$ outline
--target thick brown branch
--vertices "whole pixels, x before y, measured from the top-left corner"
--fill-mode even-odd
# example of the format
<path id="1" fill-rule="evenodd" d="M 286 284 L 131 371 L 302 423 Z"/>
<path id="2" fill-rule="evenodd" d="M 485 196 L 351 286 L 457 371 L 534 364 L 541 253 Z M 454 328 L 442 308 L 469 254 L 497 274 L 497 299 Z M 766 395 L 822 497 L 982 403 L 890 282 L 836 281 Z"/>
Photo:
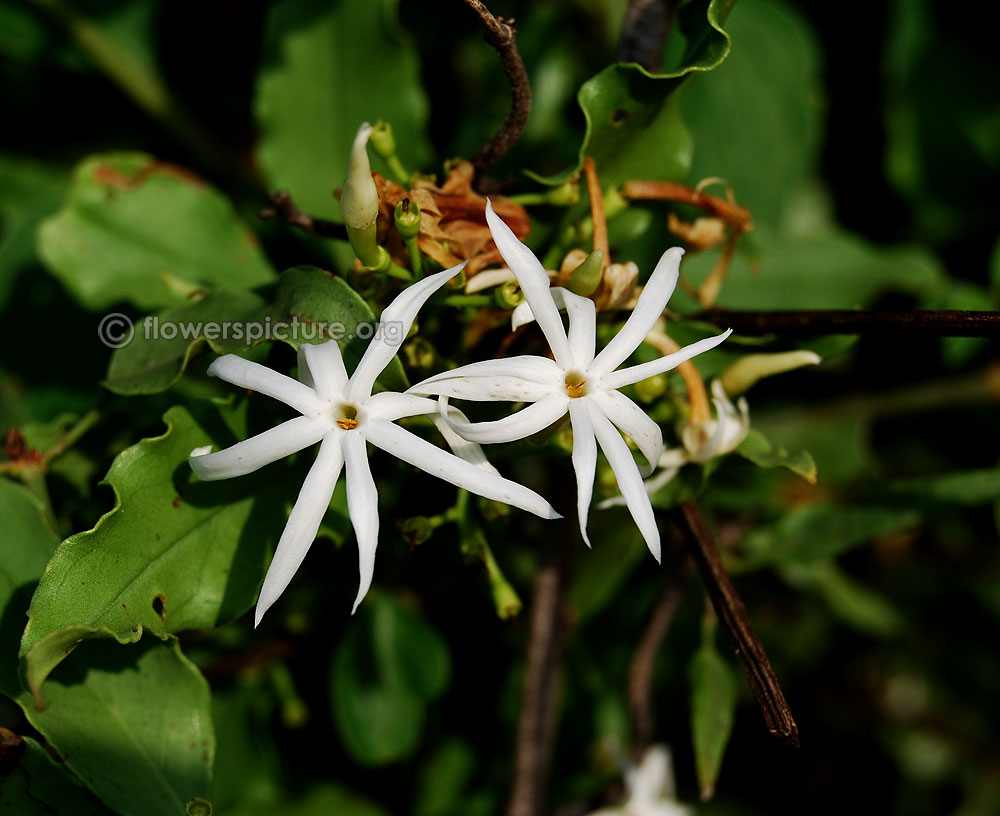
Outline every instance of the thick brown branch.
<path id="1" fill-rule="evenodd" d="M 555 732 L 557 706 L 555 702 L 564 632 L 563 599 L 567 578 L 567 570 L 564 541 L 560 540 L 552 546 L 557 551 L 539 571 L 536 577 L 532 601 L 530 636 L 515 750 L 513 780 L 508 816 L 538 816 L 541 810 Z"/>
<path id="2" fill-rule="evenodd" d="M 720 326 L 731 327 L 739 334 L 758 335 L 769 334 L 792 335 L 848 334 L 881 335 L 962 336 L 993 338 L 1000 337 L 1000 312 L 946 310 L 936 311 L 915 310 L 905 311 L 822 310 L 792 311 L 740 311 L 712 308 L 698 314 L 693 317 Z"/>
<path id="3" fill-rule="evenodd" d="M 473 160 L 476 176 L 479 176 L 506 154 L 523 132 L 531 108 L 531 88 L 524 65 L 516 44 L 516 20 L 495 17 L 481 0 L 463 0 L 477 14 L 487 30 L 485 40 L 498 52 L 511 89 L 511 104 L 507 118 L 492 140 L 479 150 Z"/>
<path id="4" fill-rule="evenodd" d="M 332 239 L 347 240 L 346 228 L 342 224 L 324 219 L 314 217 L 302 212 L 295 204 L 289 192 L 282 190 L 274 192 L 269 195 L 273 207 L 260 210 L 258 215 L 263 220 L 279 220 L 297 227 L 311 234 L 324 238 Z"/>
<path id="5" fill-rule="evenodd" d="M 632 750 L 636 757 L 641 756 L 653 741 L 654 726 L 651 702 L 652 683 L 656 659 L 676 612 L 682 600 L 690 571 L 685 568 L 665 589 L 636 648 L 629 668 L 627 698 L 632 731 Z"/>
<path id="6" fill-rule="evenodd" d="M 723 565 L 712 534 L 696 501 L 688 500 L 679 505 L 677 516 L 699 570 L 716 613 L 733 646 L 737 658 L 764 717 L 765 723 L 771 734 L 789 745 L 798 746 L 798 729 L 765 651 L 754 631 L 747 611 Z"/>

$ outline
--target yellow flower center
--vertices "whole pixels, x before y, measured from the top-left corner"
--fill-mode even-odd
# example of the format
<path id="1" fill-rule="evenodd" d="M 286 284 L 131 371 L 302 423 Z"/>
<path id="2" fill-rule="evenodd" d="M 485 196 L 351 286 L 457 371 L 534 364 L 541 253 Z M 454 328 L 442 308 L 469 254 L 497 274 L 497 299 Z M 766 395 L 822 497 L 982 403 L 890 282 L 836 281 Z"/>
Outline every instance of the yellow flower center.
<path id="1" fill-rule="evenodd" d="M 342 404 L 339 410 L 342 416 L 336 420 L 336 424 L 343 430 L 352 430 L 358 428 L 357 409 L 355 406 L 348 404 Z"/>
<path id="2" fill-rule="evenodd" d="M 566 375 L 565 382 L 567 393 L 571 398 L 578 398 L 587 394 L 587 384 L 582 374 L 572 371 Z"/>

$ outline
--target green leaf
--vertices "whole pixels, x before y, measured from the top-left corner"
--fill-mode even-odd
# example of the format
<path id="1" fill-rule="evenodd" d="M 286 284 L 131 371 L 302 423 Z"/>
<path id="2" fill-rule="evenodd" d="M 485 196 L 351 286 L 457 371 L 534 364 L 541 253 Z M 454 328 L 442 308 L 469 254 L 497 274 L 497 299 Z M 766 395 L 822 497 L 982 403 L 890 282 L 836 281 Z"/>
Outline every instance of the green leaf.
<path id="1" fill-rule="evenodd" d="M 1000 498 L 1000 468 L 966 471 L 918 479 L 898 480 L 889 485 L 886 492 L 886 497 L 899 503 L 908 503 L 923 506 L 930 504 L 955 504 L 961 506 L 977 506 L 990 503 Z"/>
<path id="2" fill-rule="evenodd" d="M 690 136 L 681 119 L 676 91 L 691 73 L 712 70 L 725 59 L 730 49 L 730 38 L 721 27 L 736 0 L 696 0 L 685 5 L 678 16 L 678 28 L 686 35 L 687 47 L 679 68 L 668 73 L 654 74 L 633 63 L 618 63 L 608 67 L 582 85 L 576 97 L 586 119 L 586 129 L 576 165 L 551 178 L 532 177 L 546 184 L 560 184 L 579 172 L 586 155 L 594 159 L 603 185 L 617 184 L 629 178 L 676 179 L 684 176 L 690 164 L 692 148 Z"/>
<path id="3" fill-rule="evenodd" d="M 0 550 L 0 644 L 10 644 L 10 652 L 0 653 L 0 691 L 14 698 L 20 690 L 13 644 L 18 641 L 26 623 L 26 613 L 32 592 L 58 544 L 58 537 L 45 522 L 43 507 L 34 494 L 21 485 L 0 477 Z"/>
<path id="4" fill-rule="evenodd" d="M 86 158 L 76 169 L 68 199 L 61 210 L 43 223 L 38 233 L 39 251 L 46 264 L 81 304 L 94 310 L 125 301 L 145 309 L 184 304 L 192 293 L 206 287 L 249 289 L 275 279 L 273 270 L 259 248 L 254 234 L 237 218 L 226 198 L 188 171 L 139 153 L 110 153 Z"/>
<path id="5" fill-rule="evenodd" d="M 111 640 L 90 641 L 76 650 L 53 672 L 46 687 L 47 707 L 38 711 L 26 693 L 19 701 L 30 723 L 42 734 L 69 768 L 115 812 L 168 816 L 183 814 L 188 800 L 208 793 L 214 748 L 208 684 L 194 665 L 183 655 L 176 641 L 166 643 L 151 638 L 136 645 L 123 646 Z"/>
<path id="6" fill-rule="evenodd" d="M 419 616 L 396 601 L 379 593 L 373 593 L 367 598 L 336 651 L 331 674 L 331 689 L 334 718 L 345 747 L 360 762 L 371 765 L 387 764 L 406 758 L 416 749 L 421 737 L 427 703 L 445 691 L 450 677 L 450 658 L 446 643 L 436 631 Z"/>
<path id="7" fill-rule="evenodd" d="M 574 619 L 582 624 L 616 598 L 623 584 L 636 566 L 644 560 L 648 552 L 644 543 L 633 527 L 616 526 L 603 535 L 599 525 L 608 524 L 602 512 L 591 524 L 595 547 L 579 554 L 567 596 L 568 605 L 574 612 Z"/>
<path id="8" fill-rule="evenodd" d="M 8 774 L 0 770 L 0 816 L 95 816 L 115 816 L 112 812 L 79 784 L 63 765 L 57 764 L 43 747 L 31 737 L 23 737 L 24 743 L 23 752 Z"/>
<path id="9" fill-rule="evenodd" d="M 116 504 L 92 530 L 72 536 L 60 545 L 42 577 L 32 602 L 21 648 L 22 657 L 27 655 L 29 685 L 36 693 L 55 664 L 81 637 L 112 635 L 122 642 L 135 641 L 145 629 L 161 637 L 183 630 L 212 627 L 241 615 L 253 604 L 261 580 L 267 547 L 278 538 L 285 517 L 279 506 L 285 492 L 265 487 L 275 483 L 274 464 L 265 479 L 254 477 L 210 484 L 196 481 L 186 461 L 193 448 L 209 444 L 223 447 L 246 435 L 245 412 L 202 403 L 190 408 L 174 407 L 164 415 L 168 429 L 162 436 L 143 440 L 115 457 L 106 479 L 115 492 Z"/>
<path id="10" fill-rule="evenodd" d="M 116 393 L 127 395 L 156 393 L 167 389 L 179 379 L 192 356 L 206 343 L 216 354 L 237 353 L 266 340 L 277 339 L 297 349 L 302 344 L 336 338 L 340 344 L 348 370 L 353 371 L 368 345 L 377 322 L 369 306 L 343 279 L 317 267 L 297 266 L 282 272 L 273 302 L 265 305 L 255 294 L 243 292 L 213 292 L 195 304 L 166 311 L 139 324 L 130 343 L 114 352 L 105 385 Z M 399 358 L 395 356 L 378 379 L 379 385 L 392 390 L 405 391 L 409 384 Z"/>
<path id="11" fill-rule="evenodd" d="M 883 637 L 893 636 L 904 628 L 904 620 L 889 600 L 852 579 L 831 561 L 822 560 L 804 564 L 800 563 L 786 564 L 780 568 L 780 574 L 790 585 L 802 591 L 818 595 L 824 599 L 834 613 L 844 621 L 862 632 Z"/>
<path id="12" fill-rule="evenodd" d="M 423 132 L 429 108 L 422 82 L 416 48 L 395 23 L 396 1 L 386 0 L 358 3 L 345 0 L 287 0 L 272 5 L 266 21 L 263 67 L 258 79 L 255 108 L 259 130 L 258 157 L 271 188 L 288 189 L 304 212 L 326 217 L 339 217 L 339 206 L 331 192 L 345 180 L 350 148 L 358 127 L 365 121 L 387 120 L 391 123 L 403 164 L 416 169 L 432 155 Z"/>
<path id="13" fill-rule="evenodd" d="M 370 801 L 342 786 L 328 783 L 322 783 L 303 795 L 294 797 L 290 796 L 281 797 L 267 803 L 248 803 L 225 811 L 224 816 L 274 816 L 279 813 L 283 816 L 387 816 L 387 812 Z"/>
<path id="14" fill-rule="evenodd" d="M 691 687 L 691 725 L 696 768 L 701 798 L 705 802 L 713 796 L 726 746 L 731 734 L 737 697 L 735 676 L 732 669 L 714 647 L 714 627 L 703 628 L 702 644 L 693 656 L 688 668 Z"/>
<path id="15" fill-rule="evenodd" d="M 751 429 L 745 439 L 734 451 L 760 467 L 765 468 L 785 467 L 800 476 L 811 484 L 815 484 L 817 476 L 817 471 L 815 463 L 809 453 L 805 451 L 800 451 L 790 454 L 783 448 L 775 445 L 757 430 Z"/>

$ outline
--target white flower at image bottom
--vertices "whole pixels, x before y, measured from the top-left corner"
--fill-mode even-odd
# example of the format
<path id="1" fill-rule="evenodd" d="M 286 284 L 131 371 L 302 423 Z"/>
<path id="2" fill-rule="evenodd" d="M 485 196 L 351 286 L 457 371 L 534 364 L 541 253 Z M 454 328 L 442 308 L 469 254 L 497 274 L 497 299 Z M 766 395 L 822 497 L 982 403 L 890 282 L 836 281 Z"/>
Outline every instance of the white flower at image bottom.
<path id="1" fill-rule="evenodd" d="M 306 477 L 272 559 L 259 596 L 255 616 L 255 626 L 289 583 L 313 542 L 342 470 L 346 471 L 347 502 L 359 549 L 360 584 L 353 610 L 366 595 L 372 581 L 379 526 L 377 492 L 367 458 L 367 442 L 424 471 L 477 494 L 506 503 L 549 519 L 560 517 L 546 500 L 530 489 L 500 476 L 486 463 L 478 465 L 449 453 L 393 423 L 409 416 L 438 414 L 438 402 L 411 394 L 391 392 L 371 393 L 377 377 L 391 361 L 423 303 L 462 268 L 458 266 L 427 278 L 406 288 L 384 311 L 377 331 L 353 374 L 348 377 L 337 341 L 301 346 L 299 381 L 234 355 L 221 356 L 210 365 L 209 373 L 229 382 L 279 400 L 303 414 L 220 452 L 209 453 L 210 448 L 198 448 L 189 456 L 192 469 L 201 480 L 218 480 L 246 474 L 320 441 L 319 453 Z"/>
<path id="2" fill-rule="evenodd" d="M 518 281 L 530 310 L 549 343 L 554 359 L 529 355 L 473 363 L 429 378 L 409 389 L 413 393 L 439 396 L 445 411 L 448 398 L 488 401 L 530 402 L 529 406 L 508 417 L 493 422 L 471 423 L 448 420 L 453 429 L 467 440 L 478 443 L 509 442 L 530 436 L 569 414 L 573 432 L 572 462 L 576 473 L 578 514 L 581 533 L 589 545 L 586 529 L 596 471 L 598 443 L 613 470 L 626 503 L 653 556 L 660 560 L 660 536 L 640 470 L 621 433 L 629 435 L 653 470 L 663 449 L 660 427 L 618 389 L 669 370 L 726 340 L 732 330 L 700 341 L 651 362 L 617 369 L 637 348 L 660 317 L 677 282 L 682 249 L 676 248 L 665 251 L 621 331 L 596 355 L 596 310 L 593 301 L 562 289 L 550 289 L 548 274 L 529 248 L 520 242 L 487 202 L 486 217 L 498 249 Z M 569 317 L 568 335 L 559 313 L 559 305 L 564 305 Z"/>
<path id="3" fill-rule="evenodd" d="M 662 745 L 653 745 L 646 751 L 640 764 L 629 768 L 626 773 L 626 783 L 627 797 L 625 802 L 618 806 L 591 812 L 588 816 L 691 816 L 693 809 L 678 802 L 675 798 L 674 783 L 669 749 Z"/>

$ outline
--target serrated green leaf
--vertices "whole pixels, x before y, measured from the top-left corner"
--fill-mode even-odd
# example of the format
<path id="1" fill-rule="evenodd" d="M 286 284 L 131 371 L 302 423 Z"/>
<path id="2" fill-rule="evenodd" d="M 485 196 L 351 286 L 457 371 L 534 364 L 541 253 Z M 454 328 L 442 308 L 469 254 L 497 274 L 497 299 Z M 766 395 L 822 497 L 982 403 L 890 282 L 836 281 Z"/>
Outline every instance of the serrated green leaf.
<path id="1" fill-rule="evenodd" d="M 446 644 L 432 627 L 413 612 L 387 596 L 376 593 L 368 597 L 336 651 L 331 674 L 331 690 L 334 718 L 345 747 L 360 762 L 371 765 L 387 764 L 406 758 L 415 750 L 421 738 L 427 702 L 445 691 L 450 675 L 450 659 Z"/>
<path id="2" fill-rule="evenodd" d="M 93 640 L 78 648 L 52 674 L 46 688 L 47 706 L 39 711 L 26 693 L 18 700 L 30 723 L 48 740 L 70 770 L 117 813 L 156 816 L 176 816 L 185 812 L 185 804 L 194 797 L 208 795 L 214 748 L 208 684 L 194 665 L 184 656 L 175 640 L 169 643 L 149 639 L 136 645 L 123 646 L 112 640 Z"/>
<path id="3" fill-rule="evenodd" d="M 27 620 L 26 615 L 31 594 L 58 544 L 58 537 L 46 523 L 42 506 L 37 497 L 22 485 L 0 477 L 0 557 L 0 644 L 11 646 L 0 655 L 0 691 L 12 697 L 16 696 L 20 690 L 13 644 L 19 640 Z"/>
<path id="4" fill-rule="evenodd" d="M 736 703 L 736 683 L 733 670 L 717 651 L 714 644 L 714 627 L 703 632 L 702 644 L 692 657 L 689 666 L 689 678 L 691 685 L 691 725 L 696 769 L 702 801 L 712 798 L 721 767 L 723 756 L 731 734 Z"/>
<path id="5" fill-rule="evenodd" d="M 79 783 L 63 765 L 57 764 L 40 744 L 30 737 L 23 737 L 24 747 L 16 765 L 0 773 L 0 816 L 95 816 L 115 816 L 112 812 L 84 788 Z"/>
<path id="6" fill-rule="evenodd" d="M 116 456 L 106 479 L 116 493 L 116 506 L 90 531 L 72 536 L 61 544 L 46 569 L 33 598 L 20 655 L 29 657 L 29 685 L 37 692 L 60 652 L 57 632 L 69 633 L 61 653 L 74 646 L 79 636 L 73 625 L 108 630 L 121 641 L 134 640 L 144 629 L 160 637 L 183 630 L 211 627 L 239 616 L 253 604 L 263 572 L 264 557 L 270 543 L 276 540 L 285 518 L 280 506 L 282 492 L 264 488 L 275 481 L 274 464 L 266 479 L 205 483 L 195 480 L 186 461 L 192 449 L 209 443 L 223 448 L 234 441 L 233 426 L 242 439 L 246 430 L 244 411 L 202 403 L 191 408 L 175 407 L 164 414 L 168 429 L 162 436 L 144 440 Z M 44 650 L 52 659 L 31 656 L 31 651 L 49 634 Z"/>
<path id="7" fill-rule="evenodd" d="M 110 153 L 88 157 L 76 168 L 69 196 L 61 210 L 42 224 L 38 234 L 39 253 L 51 271 L 84 307 L 98 309 L 126 301 L 144 309 L 182 305 L 193 291 L 215 286 L 236 290 L 250 289 L 273 280 L 275 273 L 258 246 L 256 237 L 239 221 L 227 199 L 188 171 L 139 153 Z"/>
<path id="8" fill-rule="evenodd" d="M 783 467 L 797 474 L 811 484 L 815 484 L 817 476 L 817 469 L 811 455 L 806 451 L 801 451 L 790 453 L 780 446 L 776 446 L 757 430 L 751 429 L 745 439 L 734 451 L 760 467 L 766 468 Z"/>
<path id="9" fill-rule="evenodd" d="M 678 16 L 678 28 L 686 34 L 687 48 L 678 70 L 656 75 L 633 63 L 618 63 L 610 66 L 580 86 L 577 99 L 586 121 L 586 128 L 577 163 L 563 173 L 547 178 L 531 175 L 543 184 L 560 184 L 579 172 L 586 155 L 594 159 L 603 185 L 617 184 L 630 178 L 659 179 L 678 179 L 685 175 L 691 163 L 692 143 L 690 135 L 681 118 L 677 90 L 692 73 L 711 70 L 720 64 L 729 53 L 730 39 L 722 27 L 736 0 L 695 0 L 682 8 Z"/>
<path id="10" fill-rule="evenodd" d="M 339 217 L 339 206 L 331 192 L 345 181 L 350 147 L 359 126 L 365 121 L 387 120 L 391 123 L 403 164 L 415 169 L 432 156 L 424 132 L 429 107 L 423 87 L 416 49 L 394 21 L 397 2 L 390 0 L 357 3 L 344 0 L 288 0 L 273 5 L 266 20 L 263 67 L 258 80 L 255 108 L 259 130 L 258 157 L 271 187 L 289 190 L 302 210 L 325 217 Z"/>

